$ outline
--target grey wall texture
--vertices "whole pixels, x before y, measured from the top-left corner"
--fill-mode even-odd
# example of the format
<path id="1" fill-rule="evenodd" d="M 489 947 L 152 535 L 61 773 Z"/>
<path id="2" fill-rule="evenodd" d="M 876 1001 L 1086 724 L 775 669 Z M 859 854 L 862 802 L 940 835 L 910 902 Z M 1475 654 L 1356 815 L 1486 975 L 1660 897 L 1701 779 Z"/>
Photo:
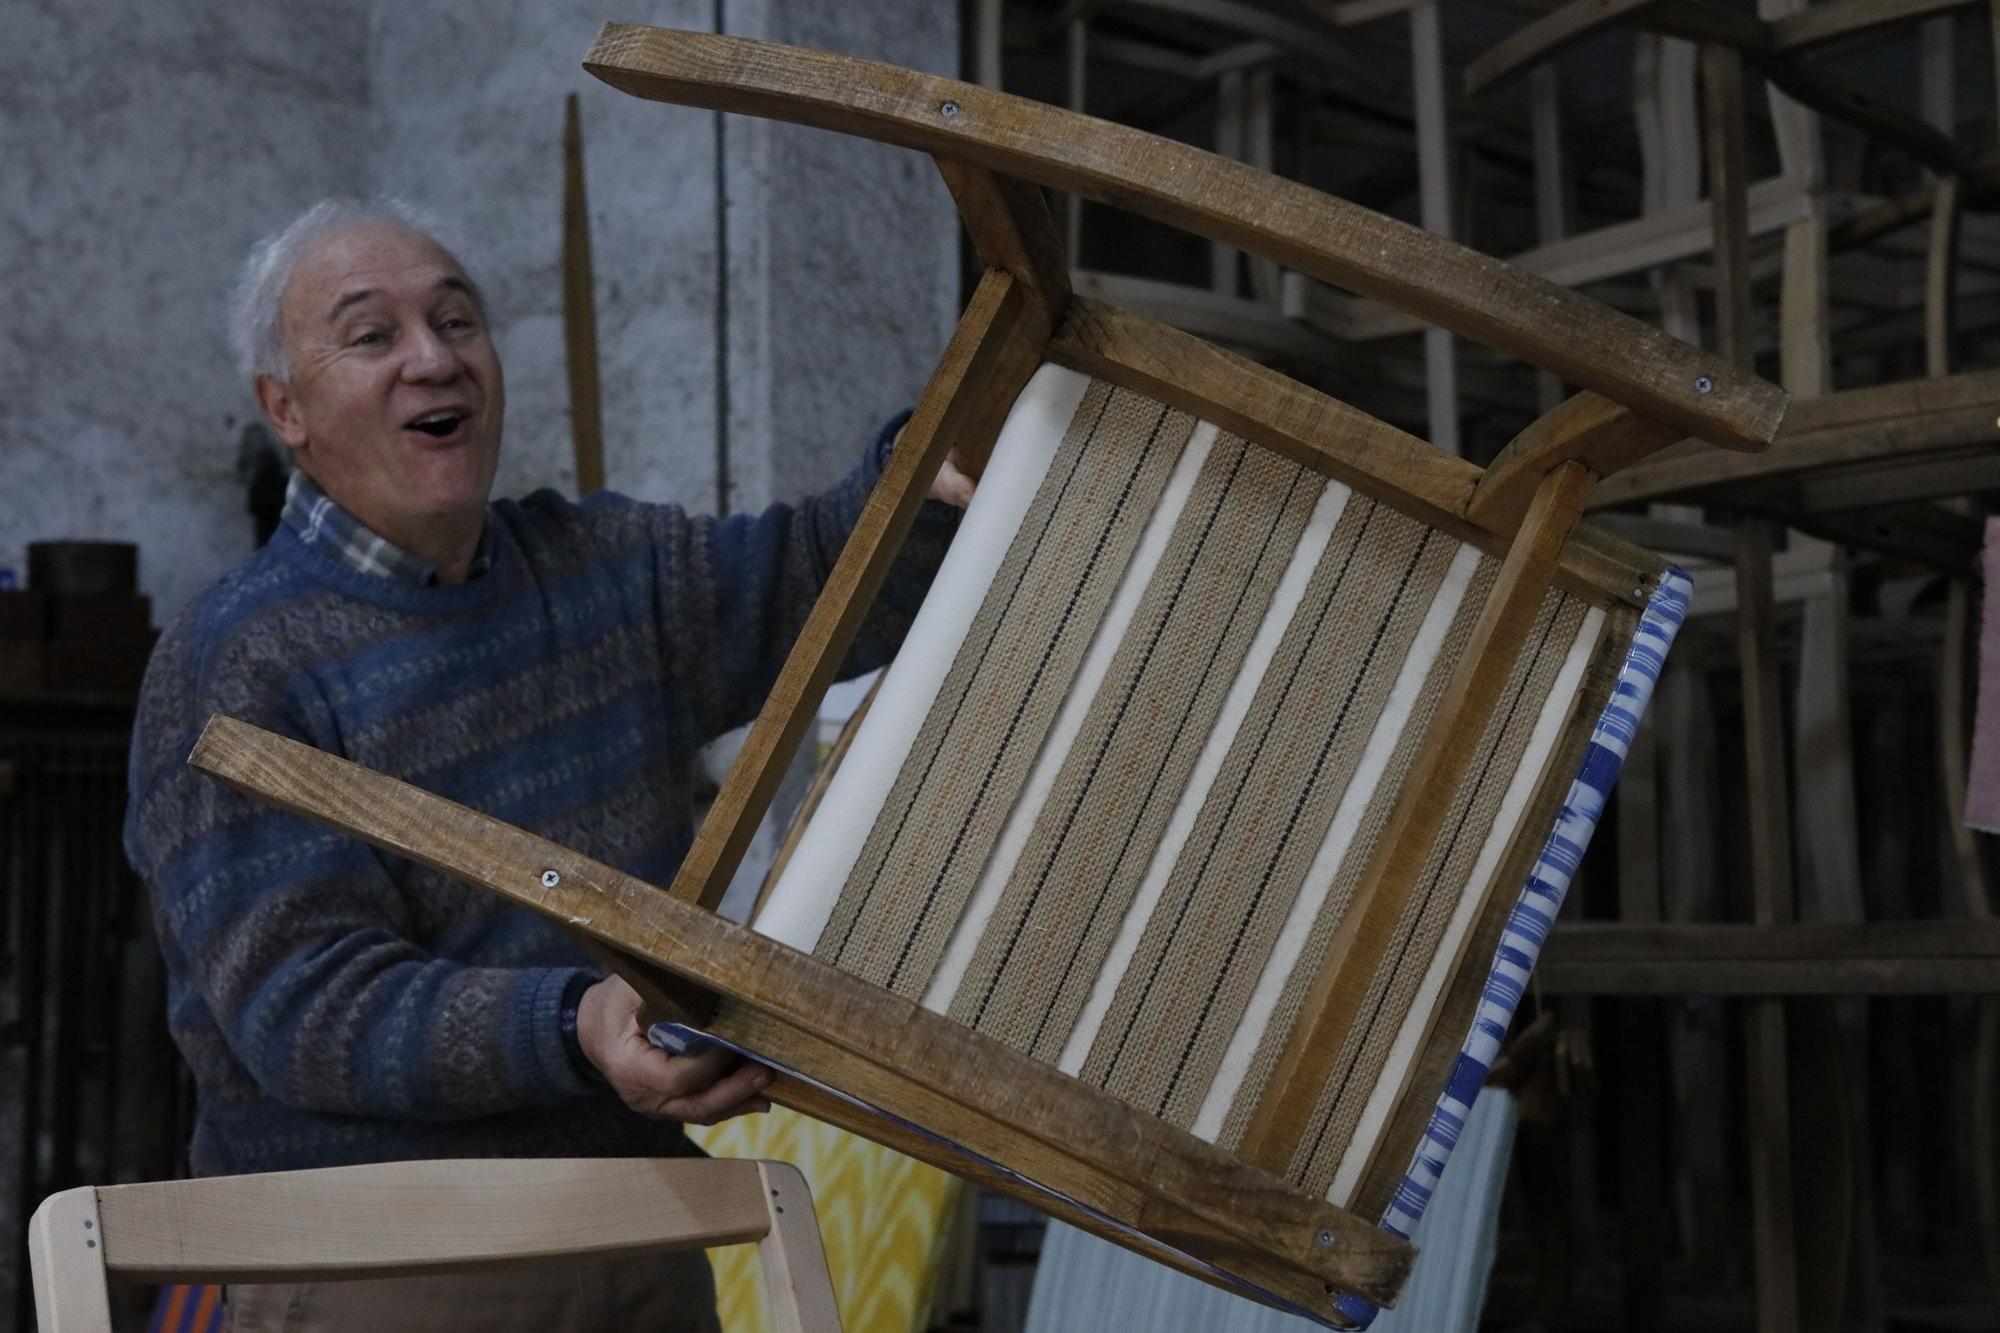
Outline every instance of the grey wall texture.
<path id="1" fill-rule="evenodd" d="M 957 226 L 946 191 L 922 156 L 825 133 L 639 101 L 597 84 L 579 63 L 605 12 L 572 0 L 355 0 L 316 6 L 13 0 L 0 14 L 0 562 L 20 572 L 31 540 L 111 537 L 140 543 L 142 581 L 162 621 L 253 546 L 235 463 L 235 436 L 256 405 L 230 367 L 222 330 L 223 298 L 250 243 L 324 194 L 395 192 L 437 213 L 488 292 L 509 384 L 509 425 L 497 492 L 574 487 L 559 292 L 563 96 L 580 93 L 595 257 L 608 485 L 623 492 L 704 510 L 753 508 L 830 482 L 851 464 L 878 421 L 913 398 L 949 333 L 957 302 Z M 950 74 L 957 66 L 956 6 L 913 0 L 813 5 L 804 0 L 658 0 L 618 18 L 810 44 Z"/>

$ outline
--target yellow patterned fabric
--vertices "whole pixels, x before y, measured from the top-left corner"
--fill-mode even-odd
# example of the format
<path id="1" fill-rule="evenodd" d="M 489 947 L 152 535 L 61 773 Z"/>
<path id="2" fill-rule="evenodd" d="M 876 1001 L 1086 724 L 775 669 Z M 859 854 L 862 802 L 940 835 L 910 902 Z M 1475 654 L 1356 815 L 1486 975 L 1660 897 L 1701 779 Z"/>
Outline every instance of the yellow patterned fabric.
<path id="1" fill-rule="evenodd" d="M 766 1114 L 740 1117 L 718 1126 L 688 1129 L 691 1137 L 714 1157 L 774 1159 L 798 1166 L 811 1188 L 844 1329 L 849 1333 L 916 1333 L 923 1328 L 949 1222 L 963 1185 L 959 1179 L 867 1140 L 781 1107 Z M 711 1251 L 721 1324 L 726 1333 L 767 1333 L 771 1328 L 755 1248 L 744 1244 Z"/>

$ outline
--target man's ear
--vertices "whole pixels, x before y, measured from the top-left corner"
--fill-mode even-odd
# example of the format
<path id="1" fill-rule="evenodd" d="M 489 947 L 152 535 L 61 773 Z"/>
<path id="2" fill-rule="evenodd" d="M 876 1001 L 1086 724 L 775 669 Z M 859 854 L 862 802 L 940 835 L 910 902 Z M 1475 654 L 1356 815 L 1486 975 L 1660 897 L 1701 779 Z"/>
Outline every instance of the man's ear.
<path id="1" fill-rule="evenodd" d="M 282 441 L 296 453 L 306 445 L 307 432 L 303 414 L 290 386 L 273 375 L 259 371 L 254 380 L 255 393 L 261 408 Z"/>

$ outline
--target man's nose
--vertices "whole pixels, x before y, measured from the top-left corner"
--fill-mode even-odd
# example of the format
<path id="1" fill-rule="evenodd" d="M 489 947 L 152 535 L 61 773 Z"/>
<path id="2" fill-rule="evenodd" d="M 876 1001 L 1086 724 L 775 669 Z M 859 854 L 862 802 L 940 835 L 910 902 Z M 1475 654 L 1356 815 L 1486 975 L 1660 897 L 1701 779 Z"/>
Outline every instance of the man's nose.
<path id="1" fill-rule="evenodd" d="M 455 378 L 462 368 L 462 363 L 455 348 L 427 324 L 419 324 L 405 336 L 404 378 L 416 382 L 432 382 Z"/>

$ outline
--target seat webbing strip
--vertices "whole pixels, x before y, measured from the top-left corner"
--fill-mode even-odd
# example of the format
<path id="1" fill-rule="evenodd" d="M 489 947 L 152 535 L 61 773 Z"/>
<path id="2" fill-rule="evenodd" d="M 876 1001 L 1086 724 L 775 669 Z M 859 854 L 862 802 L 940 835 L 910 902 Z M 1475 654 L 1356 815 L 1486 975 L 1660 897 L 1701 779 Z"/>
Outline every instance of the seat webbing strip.
<path id="1" fill-rule="evenodd" d="M 1089 389 L 948 674 L 830 916 L 815 952 L 849 972 L 917 999 L 923 995 L 933 971 L 1168 478 L 1195 425 L 1193 417 L 1099 382 Z"/>
<path id="2" fill-rule="evenodd" d="M 1345 510 L 1242 724 L 1101 1024 L 1081 1077 L 1185 1128 L 1190 1125 L 1370 735 L 1407 652 L 1456 552 L 1457 542 L 1375 502 L 1357 497 Z"/>
<path id="3" fill-rule="evenodd" d="M 952 1016 L 1051 1062 L 1059 1056 L 1198 756 L 1322 489 L 1322 479 L 1267 451 L 1225 435 L 1211 452 L 1119 648 L 1065 759 L 949 1012 Z"/>
<path id="4" fill-rule="evenodd" d="M 1448 683 L 1497 576 L 1500 562 L 1481 557 L 1448 631 L 1428 669 L 1422 689 L 1402 722 L 1395 749 L 1372 793 L 1300 955 L 1308 964 L 1290 970 L 1272 1016 L 1264 1027 L 1250 1069 L 1267 1072 L 1275 1063 L 1299 1018 L 1316 976 L 1316 961 L 1326 956 L 1333 936 L 1350 905 L 1391 814 Z M 1215 1141 L 1233 1150 L 1240 1145 L 1264 1086 L 1261 1078 L 1250 1078 L 1236 1090 L 1228 1117 Z"/>

